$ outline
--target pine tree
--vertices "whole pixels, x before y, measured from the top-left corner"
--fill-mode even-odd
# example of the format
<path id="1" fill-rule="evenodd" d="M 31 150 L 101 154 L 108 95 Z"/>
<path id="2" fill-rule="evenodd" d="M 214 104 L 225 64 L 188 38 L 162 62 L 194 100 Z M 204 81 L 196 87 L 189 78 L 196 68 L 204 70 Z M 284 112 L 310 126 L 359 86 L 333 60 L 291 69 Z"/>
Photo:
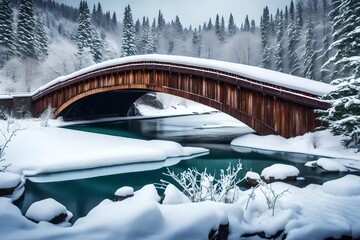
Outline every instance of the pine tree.
<path id="1" fill-rule="evenodd" d="M 253 33 L 255 33 L 256 23 L 255 25 L 255 21 L 253 18 L 251 21 L 251 33 L 255 34 Z"/>
<path id="2" fill-rule="evenodd" d="M 209 31 L 213 30 L 214 26 L 210 17 L 206 30 Z"/>
<path id="3" fill-rule="evenodd" d="M 147 54 L 150 52 L 148 52 L 151 34 L 150 29 L 149 20 L 150 19 L 143 17 L 142 29 L 141 46 L 141 54 Z"/>
<path id="4" fill-rule="evenodd" d="M 77 38 L 78 56 L 80 59 L 80 63 L 85 48 L 90 48 L 92 44 L 92 31 L 90 14 L 87 2 L 86 1 L 82 1 L 80 2 L 79 13 L 78 21 Z M 82 63 L 79 64 L 82 65 Z"/>
<path id="5" fill-rule="evenodd" d="M 285 8 L 284 17 L 284 27 L 287 28 L 289 24 L 289 16 L 288 7 L 286 4 Z"/>
<path id="6" fill-rule="evenodd" d="M 306 36 L 305 55 L 305 66 L 304 77 L 310 79 L 315 79 L 315 66 L 316 56 L 315 52 L 316 42 L 315 37 L 314 26 L 311 20 L 310 20 L 307 26 Z"/>
<path id="7" fill-rule="evenodd" d="M 118 25 L 116 13 L 115 11 L 112 16 L 111 23 L 111 28 L 113 31 L 117 29 Z"/>
<path id="8" fill-rule="evenodd" d="M 154 17 L 151 29 L 149 32 L 149 37 L 148 46 L 146 48 L 146 53 L 149 54 L 155 53 L 157 50 L 158 38 L 158 34 L 157 30 L 156 21 Z"/>
<path id="9" fill-rule="evenodd" d="M 276 21 L 276 43 L 275 62 L 275 70 L 278 71 L 282 72 L 284 67 L 283 65 L 284 51 L 284 20 L 283 11 L 279 12 L 279 9 L 278 9 L 275 17 Z"/>
<path id="10" fill-rule="evenodd" d="M 299 34 L 299 30 L 298 21 L 296 21 L 295 10 L 294 4 L 291 0 L 289 11 L 289 20 L 288 33 L 289 47 L 288 45 L 290 73 L 290 74 L 299 76 L 300 74 L 300 60 L 298 54 L 298 48 Z"/>
<path id="11" fill-rule="evenodd" d="M 0 3 L 0 68 L 11 56 L 15 55 L 16 51 L 15 42 L 15 34 L 13 18 L 13 12 L 10 0 L 1 0 Z"/>
<path id="12" fill-rule="evenodd" d="M 236 33 L 236 26 L 234 20 L 234 18 L 231 12 L 230 15 L 228 25 L 228 29 L 229 35 L 230 37 L 235 35 Z"/>
<path id="13" fill-rule="evenodd" d="M 165 20 L 161 11 L 159 10 L 158 16 L 158 20 L 157 25 L 158 23 L 157 27 L 158 31 L 163 31 L 163 30 L 165 27 Z"/>
<path id="14" fill-rule="evenodd" d="M 224 40 L 225 42 L 226 36 L 225 21 L 223 15 L 221 19 L 220 31 L 220 35 L 219 40 L 223 42 Z"/>
<path id="15" fill-rule="evenodd" d="M 217 13 L 215 20 L 215 27 L 214 25 L 215 29 L 215 33 L 217 36 L 219 40 L 221 37 L 221 31 L 220 18 L 218 14 Z"/>
<path id="16" fill-rule="evenodd" d="M 328 49 L 336 53 L 330 58 L 329 63 L 334 64 L 334 68 L 336 72 L 332 75 L 333 79 L 340 78 L 345 78 L 360 77 L 360 72 L 359 67 L 360 59 L 359 55 L 360 49 L 360 32 L 359 28 L 360 24 L 360 2 L 353 0 L 347 0 L 342 2 L 338 6 L 339 2 L 335 1 L 335 8 L 333 14 L 339 14 L 334 17 L 332 28 L 333 36 L 333 42 Z"/>
<path id="17" fill-rule="evenodd" d="M 135 30 L 134 28 L 132 15 L 130 5 L 128 5 L 125 9 L 124 17 L 123 22 L 123 29 L 122 48 L 122 57 L 127 56 L 136 55 L 135 35 Z"/>
<path id="18" fill-rule="evenodd" d="M 329 22 L 329 11 L 330 13 L 329 7 L 328 0 L 322 0 L 322 5 L 323 13 L 322 11 L 323 27 L 323 35 L 322 46 L 321 65 L 324 65 L 329 60 L 329 56 L 330 52 L 329 49 L 331 41 L 331 32 L 329 29 L 328 25 L 330 25 Z M 329 69 L 326 67 L 321 67 L 320 72 L 321 70 L 321 80 L 324 82 L 329 82 Z"/>
<path id="19" fill-rule="evenodd" d="M 261 27 L 262 48 L 263 53 L 262 62 L 262 67 L 265 68 L 270 68 L 271 63 L 270 58 L 271 60 L 271 51 L 269 41 L 269 25 L 270 21 L 269 10 L 267 6 L 266 6 L 263 11 L 263 14 L 261 18 L 261 24 L 260 29 Z"/>
<path id="20" fill-rule="evenodd" d="M 47 32 L 45 28 L 45 26 L 42 20 L 38 17 L 36 19 L 36 27 L 35 31 L 36 43 L 36 49 L 35 47 L 36 52 L 36 56 L 38 60 L 44 60 L 48 55 L 48 43 Z"/>
<path id="21" fill-rule="evenodd" d="M 247 14 L 245 19 L 244 26 L 244 31 L 245 31 L 249 32 L 250 30 L 250 23 L 248 15 Z"/>
<path id="22" fill-rule="evenodd" d="M 93 28 L 92 31 L 92 42 L 90 50 L 92 54 L 94 62 L 98 63 L 103 61 L 103 42 L 96 29 Z"/>
<path id="23" fill-rule="evenodd" d="M 346 0 L 342 1 L 332 1 L 334 9 L 332 12 L 333 18 L 333 25 L 332 23 L 334 42 L 330 45 L 329 49 L 333 51 L 334 55 L 330 60 L 335 66 L 334 70 L 338 72 L 335 76 L 339 77 L 330 83 L 336 86 L 336 90 L 329 93 L 325 98 L 331 103 L 331 107 L 324 111 L 319 111 L 321 114 L 320 120 L 328 121 L 330 129 L 334 135 L 343 135 L 343 144 L 348 147 L 357 147 L 360 151 L 360 58 L 359 54 L 360 50 L 360 32 L 359 28 L 360 24 L 360 2 L 356 0 Z"/>
<path id="24" fill-rule="evenodd" d="M 303 9 L 302 4 L 301 2 L 297 2 L 296 11 L 297 22 L 297 26 L 300 30 L 303 26 Z"/>
<path id="25" fill-rule="evenodd" d="M 180 18 L 177 16 L 176 16 L 174 24 L 175 32 L 176 32 L 176 36 L 179 40 L 180 39 L 184 40 L 184 32 L 183 27 L 181 23 Z"/>
<path id="26" fill-rule="evenodd" d="M 18 51 L 21 57 L 25 58 L 29 58 L 36 59 L 36 47 L 35 28 L 36 30 L 35 15 L 32 0 L 21 0 L 20 3 L 18 17 L 17 32 L 18 40 L 17 38 L 19 50 Z"/>
<path id="27" fill-rule="evenodd" d="M 198 32 L 196 28 L 195 29 L 193 33 L 192 40 L 192 42 L 195 54 L 196 57 L 200 57 L 201 53 L 201 35 L 199 31 Z"/>

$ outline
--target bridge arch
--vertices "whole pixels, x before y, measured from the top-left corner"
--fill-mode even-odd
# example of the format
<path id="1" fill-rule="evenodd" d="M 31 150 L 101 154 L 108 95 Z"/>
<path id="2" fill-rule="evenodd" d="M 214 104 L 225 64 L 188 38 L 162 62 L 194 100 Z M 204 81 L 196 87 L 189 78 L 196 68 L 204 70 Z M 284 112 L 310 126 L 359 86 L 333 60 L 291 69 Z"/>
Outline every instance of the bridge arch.
<path id="1" fill-rule="evenodd" d="M 227 71 L 217 68 L 217 64 L 224 64 L 215 60 L 214 66 L 195 64 L 191 57 L 188 63 L 180 61 L 175 57 L 167 57 L 165 61 L 160 61 L 158 56 L 149 55 L 119 60 L 111 64 L 101 65 L 95 68 L 86 69 L 48 85 L 35 93 L 32 99 L 35 115 L 40 114 L 49 105 L 55 108 L 57 116 L 66 115 L 72 106 L 93 96 L 97 96 L 116 93 L 118 91 L 126 91 L 137 90 L 138 94 L 129 95 L 128 102 L 134 101 L 143 93 L 150 91 L 161 92 L 185 98 L 212 107 L 230 115 L 245 123 L 260 134 L 279 134 L 285 137 L 297 136 L 312 130 L 319 124 L 313 110 L 317 108 L 326 108 L 327 104 L 319 100 L 315 94 L 274 84 L 253 79 L 233 71 Z M 282 77 L 290 77 L 283 73 Z M 254 67 L 254 71 L 259 70 Z"/>

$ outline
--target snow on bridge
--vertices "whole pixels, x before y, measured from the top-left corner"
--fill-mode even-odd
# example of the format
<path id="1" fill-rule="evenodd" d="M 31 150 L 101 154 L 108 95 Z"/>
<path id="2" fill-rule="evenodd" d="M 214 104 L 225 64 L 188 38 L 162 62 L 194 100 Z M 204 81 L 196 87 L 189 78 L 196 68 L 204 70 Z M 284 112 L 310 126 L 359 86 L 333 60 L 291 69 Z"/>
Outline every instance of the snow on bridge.
<path id="1" fill-rule="evenodd" d="M 59 77 L 56 79 L 41 87 L 32 93 L 33 96 L 53 86 L 79 76 L 105 68 L 109 68 L 113 66 L 142 62 L 157 62 L 162 63 L 177 64 L 185 66 L 195 67 L 224 72 L 241 76 L 253 80 L 268 84 L 286 88 L 318 96 L 324 96 L 335 88 L 328 84 L 312 80 L 283 73 L 247 65 L 215 60 L 190 57 L 169 55 L 150 54 L 148 55 L 139 55 L 126 57 L 110 60 L 97 64 L 88 67 L 80 70 L 68 75 Z"/>

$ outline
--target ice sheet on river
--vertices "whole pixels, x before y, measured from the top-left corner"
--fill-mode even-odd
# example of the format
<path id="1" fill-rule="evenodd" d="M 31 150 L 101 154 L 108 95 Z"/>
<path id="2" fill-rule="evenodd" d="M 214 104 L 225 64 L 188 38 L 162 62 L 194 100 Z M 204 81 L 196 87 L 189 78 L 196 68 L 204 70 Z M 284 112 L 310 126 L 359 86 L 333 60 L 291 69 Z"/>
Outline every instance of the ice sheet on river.
<path id="1" fill-rule="evenodd" d="M 171 158 L 188 157 L 197 154 L 206 153 L 209 151 L 203 148 L 184 147 L 175 142 L 155 140 L 149 141 L 104 135 L 51 127 L 39 127 L 35 128 L 31 127 L 17 133 L 6 152 L 6 159 L 13 164 L 23 169 L 26 176 L 33 176 L 41 174 L 76 170 L 97 168 L 127 164 L 138 163 L 163 162 L 167 159 Z"/>

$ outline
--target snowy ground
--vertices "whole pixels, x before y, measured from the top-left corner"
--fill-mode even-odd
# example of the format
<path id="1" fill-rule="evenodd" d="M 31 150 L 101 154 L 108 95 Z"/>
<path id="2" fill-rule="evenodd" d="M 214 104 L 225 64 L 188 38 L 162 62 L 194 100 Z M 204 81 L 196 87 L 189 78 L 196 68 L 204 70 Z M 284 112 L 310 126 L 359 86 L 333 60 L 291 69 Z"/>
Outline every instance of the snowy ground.
<path id="1" fill-rule="evenodd" d="M 338 162 L 350 169 L 355 170 L 360 170 L 360 152 L 358 152 L 354 149 L 348 149 L 341 145 L 341 136 L 333 136 L 330 131 L 326 130 L 313 133 L 308 133 L 302 136 L 299 136 L 294 138 L 286 139 L 280 136 L 271 135 L 265 136 L 260 136 L 252 134 L 244 135 L 235 139 L 231 143 L 231 145 L 236 146 L 247 147 L 256 149 L 286 152 L 302 153 L 316 155 L 330 158 L 334 158 L 333 160 Z"/>
<path id="2" fill-rule="evenodd" d="M 65 228 L 45 222 L 37 224 L 23 217 L 19 209 L 6 198 L 0 198 L 0 220 L 1 224 L 0 235 L 5 239 L 96 239 L 207 239 L 211 229 L 217 230 L 220 224 L 229 224 L 229 239 L 246 239 L 242 235 L 265 234 L 268 238 L 284 230 L 279 239 L 286 233 L 286 239 L 324 239 L 328 237 L 340 238 L 344 236 L 349 236 L 355 239 L 360 237 L 360 219 L 357 215 L 360 211 L 360 176 L 348 175 L 340 179 L 328 182 L 321 185 L 311 185 L 302 189 L 283 183 L 274 183 L 270 186 L 276 193 L 287 192 L 276 203 L 274 214 L 268 208 L 263 194 L 258 188 L 255 192 L 255 197 L 249 201 L 248 207 L 246 208 L 251 189 L 242 193 L 238 201 L 232 204 L 209 202 L 191 203 L 175 190 L 168 191 L 163 204 L 159 203 L 160 198 L 153 185 L 148 185 L 136 192 L 134 196 L 119 202 L 113 202 L 106 199 L 89 212 L 87 216 L 79 219 L 70 227 Z M 258 237 L 249 239 L 260 239 Z"/>
<path id="3" fill-rule="evenodd" d="M 126 165 L 136 163 L 145 163 L 162 162 L 158 167 L 162 167 L 175 158 L 179 161 L 182 158 L 186 158 L 200 154 L 205 154 L 209 151 L 203 148 L 183 147 L 176 142 L 155 140 L 149 141 L 103 135 L 83 132 L 61 128 L 53 127 L 62 123 L 55 121 L 51 121 L 49 127 L 42 127 L 40 120 L 24 120 L 20 123 L 22 130 L 18 131 L 9 144 L 5 156 L 6 160 L 13 165 L 22 169 L 25 175 L 29 177 L 41 174 L 56 173 L 62 173 L 66 171 L 75 170 L 91 169 L 111 166 Z M 86 177 L 86 173 L 84 176 L 69 173 L 71 177 L 77 178 Z M 7 121 L 1 121 L 2 129 L 6 129 Z M 97 172 L 98 175 L 109 174 L 102 170 Z M 90 172 L 92 178 L 95 172 Z"/>
<path id="4" fill-rule="evenodd" d="M 114 202 L 106 199 L 88 213 L 88 215 L 75 221 L 72 226 L 56 225 L 45 222 L 35 223 L 25 218 L 17 207 L 7 198 L 0 197 L 0 235 L 2 239 L 76 239 L 207 239 L 210 231 L 218 229 L 221 224 L 229 224 L 229 239 L 259 239 L 259 235 L 265 237 L 270 237 L 278 234 L 280 240 L 285 234 L 287 239 L 324 239 L 330 237 L 337 239 L 346 236 L 356 239 L 360 237 L 360 219 L 357 215 L 360 211 L 360 176 L 347 175 L 343 178 L 327 182 L 322 185 L 310 185 L 304 188 L 298 188 L 285 183 L 272 183 L 267 193 L 270 197 L 273 190 L 275 194 L 286 193 L 276 201 L 274 215 L 267 205 L 264 193 L 258 188 L 254 191 L 253 199 L 249 199 L 252 189 L 241 192 L 238 200 L 233 204 L 209 202 L 192 203 L 180 191 L 173 187 L 167 189 L 163 204 L 159 203 L 160 197 L 153 185 L 148 185 L 133 194 L 135 195 L 120 202 Z M 30 175 L 55 171 L 64 171 L 69 169 L 95 167 L 112 164 L 125 164 L 131 161 L 157 161 L 163 164 L 168 157 L 185 156 L 196 153 L 206 153 L 205 149 L 185 148 L 176 143 L 164 141 L 143 141 L 113 137 L 54 128 L 57 122 L 51 122 L 50 127 L 40 127 L 40 121 L 24 121 L 21 126 L 26 129 L 17 133 L 6 152 L 6 159 L 24 168 L 26 174 Z M 344 148 L 339 144 L 339 138 L 331 136 L 330 132 L 324 131 L 287 140 L 276 136 L 261 137 L 249 134 L 234 140 L 231 144 L 261 149 L 308 153 L 336 158 L 349 168 L 359 168 L 360 154 Z M 127 153 L 124 158 L 119 157 L 120 153 Z M 137 155 L 140 146 L 143 151 Z M 51 217 L 57 214 L 47 212 Z M 103 159 L 100 163 L 94 159 Z M 52 209 L 46 206 L 41 209 Z M 329 161 L 325 161 L 325 165 L 329 165 Z M 219 126 L 203 126 L 207 127 L 221 127 Z M 142 156 L 147 153 L 146 159 Z M 76 150 L 77 156 L 73 158 Z"/>

